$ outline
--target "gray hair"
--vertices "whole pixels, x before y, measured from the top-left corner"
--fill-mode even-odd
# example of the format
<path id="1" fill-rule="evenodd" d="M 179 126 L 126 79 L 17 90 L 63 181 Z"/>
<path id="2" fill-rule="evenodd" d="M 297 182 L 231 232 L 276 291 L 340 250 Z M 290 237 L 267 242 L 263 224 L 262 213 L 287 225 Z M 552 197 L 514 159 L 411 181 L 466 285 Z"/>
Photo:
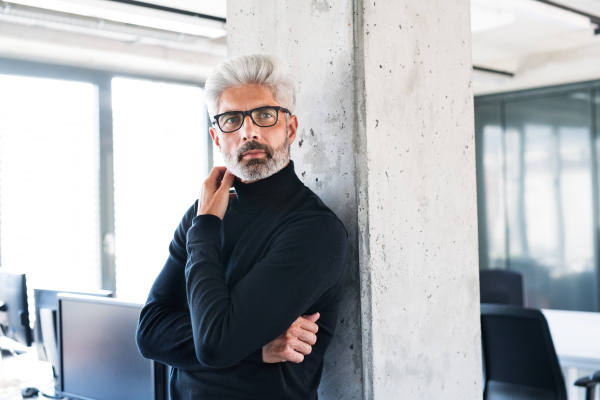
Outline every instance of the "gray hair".
<path id="1" fill-rule="evenodd" d="M 204 92 L 204 98 L 211 118 L 218 113 L 218 103 L 221 95 L 226 89 L 237 86 L 257 84 L 262 85 L 270 89 L 275 99 L 281 106 L 287 108 L 292 114 L 296 103 L 297 83 L 296 79 L 288 72 L 284 61 L 277 56 L 262 54 L 253 54 L 229 58 L 219 64 L 212 72 L 206 81 Z"/>

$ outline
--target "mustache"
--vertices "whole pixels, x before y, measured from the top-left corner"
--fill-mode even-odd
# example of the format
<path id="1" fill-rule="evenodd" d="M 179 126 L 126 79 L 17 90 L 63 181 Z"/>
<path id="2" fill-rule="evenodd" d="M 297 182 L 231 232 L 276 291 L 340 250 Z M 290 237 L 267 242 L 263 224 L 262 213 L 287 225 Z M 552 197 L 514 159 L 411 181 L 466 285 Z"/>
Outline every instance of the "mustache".
<path id="1" fill-rule="evenodd" d="M 244 153 L 253 150 L 260 150 L 265 152 L 267 159 L 271 159 L 273 156 L 273 149 L 269 146 L 265 144 L 262 144 L 253 140 L 245 143 L 237 152 L 238 162 L 242 160 Z"/>

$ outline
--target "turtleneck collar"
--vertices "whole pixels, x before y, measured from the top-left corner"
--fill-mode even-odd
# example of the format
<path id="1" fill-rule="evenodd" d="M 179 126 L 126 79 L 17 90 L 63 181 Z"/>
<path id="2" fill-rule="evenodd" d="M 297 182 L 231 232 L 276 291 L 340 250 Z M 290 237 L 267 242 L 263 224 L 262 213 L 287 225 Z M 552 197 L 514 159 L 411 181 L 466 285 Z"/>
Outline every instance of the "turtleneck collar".
<path id="1" fill-rule="evenodd" d="M 295 173 L 293 161 L 290 160 L 288 165 L 270 177 L 251 183 L 243 183 L 236 179 L 234 185 L 237 195 L 237 200 L 235 204 L 241 212 L 248 213 L 259 213 L 269 208 L 285 205 L 291 198 L 297 190 L 304 186 Z"/>

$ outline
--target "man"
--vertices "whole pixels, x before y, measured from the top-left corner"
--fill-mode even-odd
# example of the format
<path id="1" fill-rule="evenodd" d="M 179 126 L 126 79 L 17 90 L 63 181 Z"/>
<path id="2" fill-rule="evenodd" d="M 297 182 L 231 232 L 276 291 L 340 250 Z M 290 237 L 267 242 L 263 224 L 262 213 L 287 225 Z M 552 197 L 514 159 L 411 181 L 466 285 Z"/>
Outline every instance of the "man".
<path id="1" fill-rule="evenodd" d="M 154 284 L 141 314 L 136 340 L 142 355 L 174 367 L 170 382 L 171 399 L 219 400 L 236 399 L 316 399 L 323 366 L 324 353 L 332 338 L 341 297 L 348 250 L 347 233 L 337 216 L 308 188 L 296 176 L 290 156 L 290 144 L 295 141 L 298 124 L 297 117 L 292 115 L 296 96 L 295 83 L 280 59 L 265 55 L 251 55 L 228 59 L 219 65 L 206 82 L 205 97 L 213 123 L 210 133 L 215 144 L 223 154 L 226 167 L 214 167 L 201 189 L 199 199 L 185 214 L 169 247 L 170 256 Z M 233 184 L 236 194 L 228 193 Z"/>

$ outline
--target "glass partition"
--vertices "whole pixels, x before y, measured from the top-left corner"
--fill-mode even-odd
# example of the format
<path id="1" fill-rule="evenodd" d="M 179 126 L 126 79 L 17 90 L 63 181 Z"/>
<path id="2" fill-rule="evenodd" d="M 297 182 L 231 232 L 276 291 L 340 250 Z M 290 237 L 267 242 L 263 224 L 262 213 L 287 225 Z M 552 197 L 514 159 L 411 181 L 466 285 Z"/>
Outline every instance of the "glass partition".
<path id="1" fill-rule="evenodd" d="M 589 109 L 589 97 L 586 92 L 572 92 L 564 95 L 506 103 L 506 130 L 507 200 L 510 267 L 525 274 L 527 304 L 534 307 L 593 311 L 596 305 L 593 236 L 592 167 L 590 148 L 591 136 Z"/>
<path id="2" fill-rule="evenodd" d="M 476 107 L 476 131 L 483 145 L 478 156 L 484 160 L 480 165 L 480 184 L 485 184 L 485 196 L 480 196 L 478 204 L 486 209 L 483 226 L 485 235 L 482 259 L 482 268 L 505 268 L 520 271 L 524 276 L 526 304 L 532 307 L 587 311 L 597 311 L 597 264 L 594 249 L 594 189 L 593 178 L 591 101 L 589 89 L 532 97 L 511 97 Z"/>
<path id="3" fill-rule="evenodd" d="M 483 184 L 483 190 L 478 190 L 479 200 L 479 215 L 481 228 L 485 230 L 485 235 L 480 235 L 480 247 L 485 250 L 482 254 L 482 268 L 507 268 L 506 261 L 506 237 L 504 181 L 504 171 L 503 150 L 504 146 L 501 122 L 501 109 L 500 104 L 479 106 L 475 108 L 476 120 L 477 143 L 478 155 L 478 168 L 483 168 L 484 174 L 479 184 Z"/>

